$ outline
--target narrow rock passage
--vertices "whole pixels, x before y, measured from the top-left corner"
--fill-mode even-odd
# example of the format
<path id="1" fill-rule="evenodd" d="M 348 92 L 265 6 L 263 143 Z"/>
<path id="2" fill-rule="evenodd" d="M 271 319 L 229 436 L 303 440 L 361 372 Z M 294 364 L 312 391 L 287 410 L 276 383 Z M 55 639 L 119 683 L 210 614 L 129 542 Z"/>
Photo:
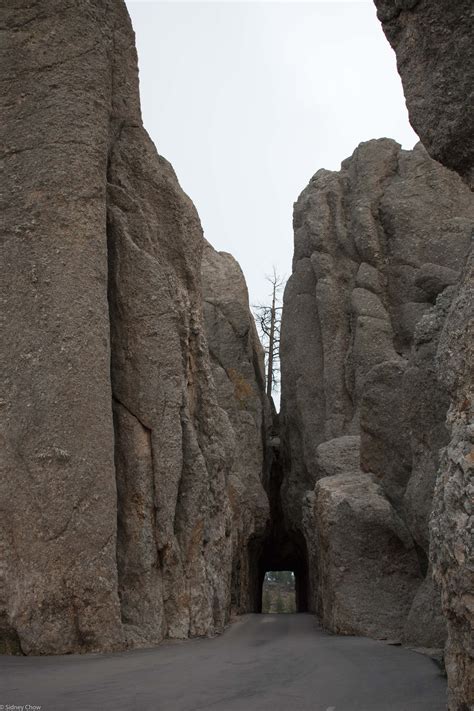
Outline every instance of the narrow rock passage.
<path id="1" fill-rule="evenodd" d="M 159 648 L 104 655 L 41 657 L 3 657 L 0 661 L 0 704 L 39 705 L 43 711 L 91 711 L 100 710 L 128 711 L 135 709 L 142 711 L 311 711 L 442 711 L 445 707 L 445 682 L 437 667 L 429 658 L 402 648 L 364 638 L 329 635 L 321 630 L 312 615 L 255 615 L 244 616 L 219 638 L 166 643 Z"/>

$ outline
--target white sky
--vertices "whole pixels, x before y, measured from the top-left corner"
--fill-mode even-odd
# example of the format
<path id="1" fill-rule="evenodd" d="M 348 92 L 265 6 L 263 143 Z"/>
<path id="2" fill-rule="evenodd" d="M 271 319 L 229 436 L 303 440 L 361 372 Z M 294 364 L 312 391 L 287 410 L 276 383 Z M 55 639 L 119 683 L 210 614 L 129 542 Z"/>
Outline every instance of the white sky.
<path id="1" fill-rule="evenodd" d="M 372 1 L 280 2 L 248 0 L 240 1 L 127 0 L 137 40 L 144 124 L 161 154 L 173 164 L 183 189 L 189 194 L 198 209 L 206 236 L 215 248 L 231 252 L 238 260 L 248 281 L 251 303 L 265 301 L 269 288 L 264 279 L 274 264 L 281 274 L 290 276 L 293 247 L 292 205 L 318 168 L 338 169 L 342 160 L 349 156 L 361 141 L 388 135 L 410 149 L 418 139 L 409 125 L 400 80 L 397 73 L 394 54 L 384 36 Z"/>

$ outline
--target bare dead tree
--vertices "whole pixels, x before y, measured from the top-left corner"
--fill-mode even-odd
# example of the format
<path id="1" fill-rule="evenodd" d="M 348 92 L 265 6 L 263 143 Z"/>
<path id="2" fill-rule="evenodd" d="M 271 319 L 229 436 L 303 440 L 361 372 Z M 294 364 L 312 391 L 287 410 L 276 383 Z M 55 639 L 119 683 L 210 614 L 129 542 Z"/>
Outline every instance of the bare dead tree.
<path id="1" fill-rule="evenodd" d="M 271 275 L 265 278 L 271 284 L 270 305 L 264 304 L 257 304 L 252 307 L 259 335 L 263 345 L 265 353 L 266 379 L 266 392 L 270 398 L 273 390 L 277 388 L 279 384 L 280 367 L 279 354 L 280 338 L 281 316 L 282 309 L 281 300 L 281 293 L 285 280 L 279 275 L 274 267 Z"/>

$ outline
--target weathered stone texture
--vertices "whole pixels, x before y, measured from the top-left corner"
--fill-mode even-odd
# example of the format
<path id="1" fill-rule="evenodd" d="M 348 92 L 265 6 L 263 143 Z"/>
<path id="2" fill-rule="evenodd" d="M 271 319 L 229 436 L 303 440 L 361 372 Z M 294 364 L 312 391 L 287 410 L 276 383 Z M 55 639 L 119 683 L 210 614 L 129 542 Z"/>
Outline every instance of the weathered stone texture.
<path id="1" fill-rule="evenodd" d="M 444 421 L 449 400 L 446 387 L 437 380 L 435 357 L 437 345 L 454 292 L 453 283 L 461 272 L 467 252 L 474 216 L 471 194 L 459 177 L 430 159 L 420 144 L 412 151 L 403 151 L 394 141 L 382 139 L 361 144 L 339 172 L 319 171 L 297 201 L 294 214 L 295 242 L 293 273 L 285 290 L 282 337 L 282 418 L 286 472 L 282 489 L 285 514 L 291 527 L 304 531 L 314 570 L 313 590 L 318 591 L 313 604 L 330 628 L 384 637 L 395 636 L 415 644 L 412 626 L 405 626 L 415 594 L 428 572 L 429 533 L 428 524 L 440 448 L 449 440 Z M 420 626 L 419 646 L 442 645 L 443 637 L 439 606 L 431 604 L 423 613 L 424 625 L 438 631 L 428 641 Z M 377 579 L 382 590 L 393 591 L 394 573 L 382 562 L 393 555 L 400 580 L 398 602 L 373 594 L 372 579 Z M 363 536 L 350 536 L 350 519 L 356 532 L 377 528 L 378 557 L 362 547 Z M 434 601 L 437 594 L 430 576 L 423 583 L 424 599 Z M 340 528 L 327 522 L 339 517 L 348 523 Z M 365 613 L 356 621 L 357 605 Z M 356 505 L 366 500 L 366 508 Z"/>
<path id="2" fill-rule="evenodd" d="M 2 586 L 0 592 L 2 636 L 14 637 L 25 653 L 48 653 L 115 649 L 123 645 L 115 556 L 116 504 L 110 374 L 110 345 L 107 291 L 106 175 L 113 97 L 111 57 L 114 27 L 121 15 L 110 11 L 110 3 L 47 1 L 42 4 L 22 2 L 3 5 L 5 27 L 2 51 L 5 90 L 2 94 L 2 145 L 6 147 L 4 193 L 2 207 L 4 228 L 2 298 L 2 471 L 0 482 L 2 557 Z M 136 101 L 132 94 L 121 110 L 137 115 Z M 123 55 L 124 64 L 135 55 L 131 47 Z"/>
<path id="3" fill-rule="evenodd" d="M 350 472 L 321 478 L 307 498 L 303 518 L 304 533 L 311 542 L 310 565 L 317 570 L 317 597 L 315 611 L 325 627 L 336 633 L 369 635 L 376 638 L 402 639 L 404 625 L 416 591 L 420 584 L 420 572 L 417 558 L 409 531 L 372 478 L 363 473 Z"/>
<path id="4" fill-rule="evenodd" d="M 449 708 L 453 711 L 466 711 L 474 706 L 474 650 L 472 645 L 474 624 L 473 592 L 474 588 L 474 527 L 472 514 L 474 462 L 473 451 L 473 397 L 474 365 L 473 338 L 474 308 L 472 249 L 442 331 L 437 358 L 437 375 L 448 391 L 451 402 L 447 420 L 449 442 L 442 455 L 431 522 L 432 552 L 434 574 L 442 589 L 443 609 L 448 623 L 448 638 L 446 653 L 449 693 Z M 410 120 L 431 156 L 460 174 L 473 189 L 474 185 L 474 57 L 472 45 L 474 15 L 471 0 L 422 0 L 407 2 L 392 0 L 374 0 L 385 32 L 396 53 L 399 72 L 402 79 Z M 432 274 L 428 282 L 439 281 L 440 274 Z"/>
<path id="5" fill-rule="evenodd" d="M 196 209 L 180 187 L 171 166 L 157 154 L 141 123 L 134 35 L 122 0 L 47 0 L 40 4 L 15 2 L 5 9 L 5 45 L 6 91 L 3 96 L 7 190 L 2 206 L 5 228 L 2 346 L 2 431 L 0 611 L 1 644 L 4 650 L 36 653 L 100 651 L 157 643 L 163 638 L 219 633 L 229 617 L 232 564 L 250 529 L 265 525 L 267 506 L 256 472 L 263 460 L 263 403 L 258 378 L 252 381 L 252 409 L 236 417 L 237 401 L 215 390 L 204 327 L 201 284 L 202 232 Z M 251 360 L 259 351 L 243 305 L 241 323 L 247 318 L 247 335 L 232 331 L 226 345 Z M 231 462 L 244 431 L 248 472 Z M 245 288 L 237 266 L 232 271 L 240 304 Z M 249 510 L 248 519 L 231 497 L 239 485 L 239 501 Z M 229 359 L 229 367 L 244 368 L 243 361 Z"/>
<path id="6" fill-rule="evenodd" d="M 215 251 L 210 244 L 205 244 L 202 265 L 204 312 L 213 376 L 217 389 L 219 405 L 228 413 L 235 437 L 235 453 L 228 481 L 228 491 L 233 514 L 232 536 L 233 554 L 231 593 L 231 607 L 236 614 L 253 611 L 252 586 L 253 562 L 250 558 L 251 540 L 262 539 L 269 517 L 269 501 L 263 485 L 268 478 L 270 461 L 267 446 L 271 417 L 270 405 L 265 394 L 264 369 L 264 354 L 250 309 L 245 279 L 237 262 L 229 253 Z"/>
<path id="7" fill-rule="evenodd" d="M 474 18 L 471 0 L 374 0 L 386 36 L 396 53 L 398 70 L 401 76 L 411 124 L 431 156 L 450 168 L 473 180 L 474 154 L 474 142 L 472 117 L 474 110 L 474 92 L 472 79 L 474 75 L 474 59 L 472 51 L 472 39 L 474 32 Z"/>
<path id="8" fill-rule="evenodd" d="M 449 442 L 442 453 L 431 521 L 431 555 L 435 577 L 442 590 L 443 610 L 447 619 L 448 635 L 445 655 L 449 686 L 449 709 L 465 711 L 474 705 L 474 516 L 473 508 L 474 500 L 474 261 L 472 249 L 460 285 L 453 302 L 441 335 L 437 356 L 438 375 L 449 391 L 451 399 L 447 420 L 450 433 Z"/>
<path id="9" fill-rule="evenodd" d="M 203 241 L 199 218 L 190 200 L 181 190 L 171 167 L 156 151 L 142 128 L 123 125 L 109 155 L 108 188 L 109 294 L 112 351 L 111 369 L 117 431 L 116 450 L 120 511 L 128 512 L 135 495 L 137 461 L 148 470 L 143 482 L 151 494 L 142 505 L 154 521 L 149 535 L 144 539 L 139 519 L 118 518 L 119 591 L 122 603 L 125 628 L 132 642 L 157 642 L 161 628 L 168 636 L 183 637 L 221 631 L 228 615 L 231 559 L 230 510 L 226 492 L 226 479 L 233 452 L 232 431 L 225 413 L 218 407 L 211 377 L 208 351 L 203 332 L 200 275 Z M 151 606 L 143 592 L 144 580 L 152 581 Z M 134 578 L 129 574 L 141 560 L 145 567 Z M 138 513 L 142 510 L 139 498 Z"/>

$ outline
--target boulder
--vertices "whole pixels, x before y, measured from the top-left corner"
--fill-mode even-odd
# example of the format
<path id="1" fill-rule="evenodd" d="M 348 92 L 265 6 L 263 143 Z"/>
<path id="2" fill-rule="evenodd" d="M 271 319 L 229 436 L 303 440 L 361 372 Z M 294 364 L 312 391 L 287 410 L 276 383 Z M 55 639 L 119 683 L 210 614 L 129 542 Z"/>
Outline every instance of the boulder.
<path id="1" fill-rule="evenodd" d="M 345 436 L 324 442 L 317 447 L 317 455 L 318 473 L 322 476 L 333 476 L 339 474 L 345 474 L 354 472 L 359 473 L 360 469 L 360 436 Z"/>
<path id="2" fill-rule="evenodd" d="M 417 589 L 422 579 L 413 542 L 408 530 L 370 475 L 362 473 L 346 473 L 323 478 L 307 498 L 303 517 L 305 533 L 310 546 L 309 557 L 318 572 L 319 581 L 316 611 L 325 627 L 336 633 L 370 636 L 379 639 L 401 640 L 405 621 Z"/>

